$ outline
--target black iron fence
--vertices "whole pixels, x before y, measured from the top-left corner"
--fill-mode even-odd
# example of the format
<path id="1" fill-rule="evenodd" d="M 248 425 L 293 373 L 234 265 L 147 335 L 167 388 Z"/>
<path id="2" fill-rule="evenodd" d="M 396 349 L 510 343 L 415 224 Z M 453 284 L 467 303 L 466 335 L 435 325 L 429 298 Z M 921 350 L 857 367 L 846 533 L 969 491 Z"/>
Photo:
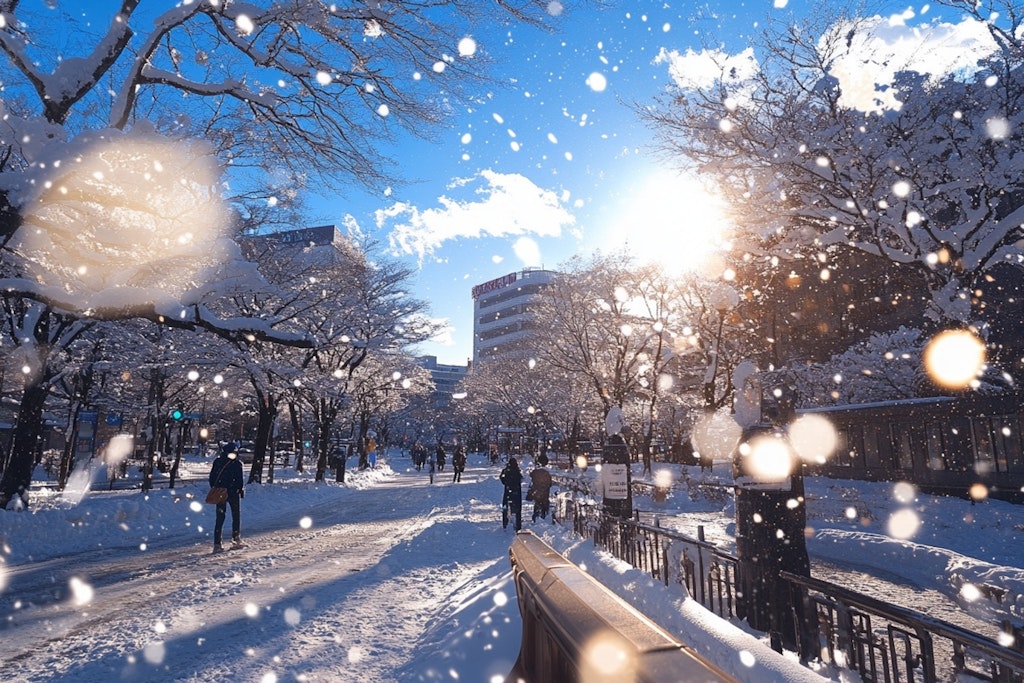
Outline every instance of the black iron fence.
<path id="1" fill-rule="evenodd" d="M 828 582 L 783 572 L 780 578 L 788 584 L 790 599 L 787 604 L 772 609 L 793 610 L 795 629 L 812 637 L 796 638 L 805 651 L 797 653 L 803 662 L 818 661 L 837 670 L 857 671 L 865 682 L 908 683 L 973 679 L 995 683 L 1024 683 L 1024 643 L 1019 632 L 1007 636 L 1014 643 L 1012 647 L 946 622 L 857 593 Z M 641 513 L 635 512 L 632 520 L 602 514 L 601 506 L 584 486 L 574 487 L 564 484 L 559 499 L 559 519 L 571 523 L 576 533 L 667 585 L 684 584 L 690 596 L 724 619 L 738 617 L 736 582 L 738 558 L 704 539 L 702 526 L 692 536 L 641 521 Z M 769 634 L 774 647 L 781 650 L 779 634 Z"/>

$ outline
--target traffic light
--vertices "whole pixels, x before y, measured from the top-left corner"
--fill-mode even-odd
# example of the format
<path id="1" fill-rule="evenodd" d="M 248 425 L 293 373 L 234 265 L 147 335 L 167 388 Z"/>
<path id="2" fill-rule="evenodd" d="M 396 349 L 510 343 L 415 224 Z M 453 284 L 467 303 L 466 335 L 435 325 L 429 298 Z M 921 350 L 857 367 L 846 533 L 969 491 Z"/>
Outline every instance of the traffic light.
<path id="1" fill-rule="evenodd" d="M 179 408 L 171 411 L 170 416 L 173 420 L 177 421 L 181 421 L 184 417 L 184 411 Z"/>

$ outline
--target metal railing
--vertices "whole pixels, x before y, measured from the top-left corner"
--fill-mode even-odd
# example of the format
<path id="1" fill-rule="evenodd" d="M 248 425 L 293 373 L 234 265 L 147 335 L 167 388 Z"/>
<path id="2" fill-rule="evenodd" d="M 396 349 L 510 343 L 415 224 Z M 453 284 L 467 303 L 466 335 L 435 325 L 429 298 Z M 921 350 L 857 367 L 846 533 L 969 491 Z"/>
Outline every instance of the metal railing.
<path id="1" fill-rule="evenodd" d="M 785 572 L 779 574 L 794 598 L 784 609 L 793 609 L 797 641 L 805 651 L 799 653 L 801 661 L 820 661 L 833 668 L 857 671 L 864 681 L 892 683 L 936 683 L 941 680 L 957 680 L 960 675 L 994 683 L 1024 683 L 1024 654 L 994 640 L 912 610 L 889 604 L 824 581 Z M 564 493 L 562 521 L 571 518 L 574 532 L 667 585 L 674 583 L 684 585 L 691 597 L 722 618 L 737 618 L 737 557 L 704 540 L 702 527 L 692 536 L 639 521 L 640 513 L 635 511 L 633 519 L 624 519 L 602 514 L 601 506 L 591 497 L 573 498 Z M 770 634 L 773 645 L 780 650 L 778 634 Z M 809 639 L 798 636 L 809 633 L 817 636 Z M 1024 647 L 1024 642 L 1016 640 L 1016 648 Z"/>

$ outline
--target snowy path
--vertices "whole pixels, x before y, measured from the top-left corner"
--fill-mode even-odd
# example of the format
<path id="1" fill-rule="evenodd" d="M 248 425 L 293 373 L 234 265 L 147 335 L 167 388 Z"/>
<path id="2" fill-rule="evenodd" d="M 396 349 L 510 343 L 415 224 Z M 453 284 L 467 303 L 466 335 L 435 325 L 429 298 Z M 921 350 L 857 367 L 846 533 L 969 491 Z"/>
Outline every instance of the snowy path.
<path id="1" fill-rule="evenodd" d="M 241 502 L 246 548 L 212 556 L 208 539 L 200 543 L 188 531 L 162 536 L 143 549 L 112 548 L 12 566 L 7 572 L 8 588 L 0 597 L 0 668 L 9 681 L 52 681 L 165 680 L 196 681 L 358 680 L 363 681 L 409 680 L 395 675 L 418 657 L 433 625 L 450 617 L 452 596 L 490 569 L 498 588 L 508 568 L 507 548 L 510 538 L 498 528 L 493 501 L 477 502 L 473 493 L 493 495 L 493 472 L 468 470 L 464 484 L 427 483 L 426 476 L 414 471 L 374 483 L 369 489 L 348 491 L 343 503 L 322 501 L 302 510 L 282 509 L 275 514 L 251 514 L 260 497 L 251 495 Z M 467 565 L 465 548 L 458 553 L 461 563 L 449 562 L 446 551 L 454 541 L 480 546 L 473 563 Z M 508 671 L 519 641 L 503 634 L 513 647 L 494 650 L 495 667 Z M 212 518 L 211 506 L 200 513 Z"/>

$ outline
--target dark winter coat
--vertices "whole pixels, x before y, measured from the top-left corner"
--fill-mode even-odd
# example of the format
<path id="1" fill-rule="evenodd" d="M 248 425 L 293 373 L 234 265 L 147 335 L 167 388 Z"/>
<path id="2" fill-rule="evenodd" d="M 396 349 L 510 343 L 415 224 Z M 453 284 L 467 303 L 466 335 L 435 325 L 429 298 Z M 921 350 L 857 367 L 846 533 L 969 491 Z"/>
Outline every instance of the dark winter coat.
<path id="1" fill-rule="evenodd" d="M 499 479 L 504 486 L 503 500 L 503 504 L 507 503 L 515 507 L 520 507 L 522 503 L 522 484 L 523 476 L 521 471 L 518 466 L 517 462 L 513 459 L 508 463 L 499 476 Z"/>
<path id="2" fill-rule="evenodd" d="M 533 500 L 536 502 L 548 502 L 550 497 L 550 492 L 552 485 L 552 477 L 549 471 L 543 467 L 539 467 L 530 471 L 530 476 L 531 482 L 530 487 L 533 491 Z"/>
<path id="3" fill-rule="evenodd" d="M 465 451 L 461 447 L 457 447 L 453 454 L 453 466 L 456 471 L 462 471 L 465 469 L 467 458 Z"/>
<path id="4" fill-rule="evenodd" d="M 209 486 L 214 487 L 220 486 L 227 488 L 230 495 L 240 492 L 244 486 L 244 480 L 242 464 L 236 457 L 232 458 L 223 453 L 213 461 L 209 477 Z"/>

